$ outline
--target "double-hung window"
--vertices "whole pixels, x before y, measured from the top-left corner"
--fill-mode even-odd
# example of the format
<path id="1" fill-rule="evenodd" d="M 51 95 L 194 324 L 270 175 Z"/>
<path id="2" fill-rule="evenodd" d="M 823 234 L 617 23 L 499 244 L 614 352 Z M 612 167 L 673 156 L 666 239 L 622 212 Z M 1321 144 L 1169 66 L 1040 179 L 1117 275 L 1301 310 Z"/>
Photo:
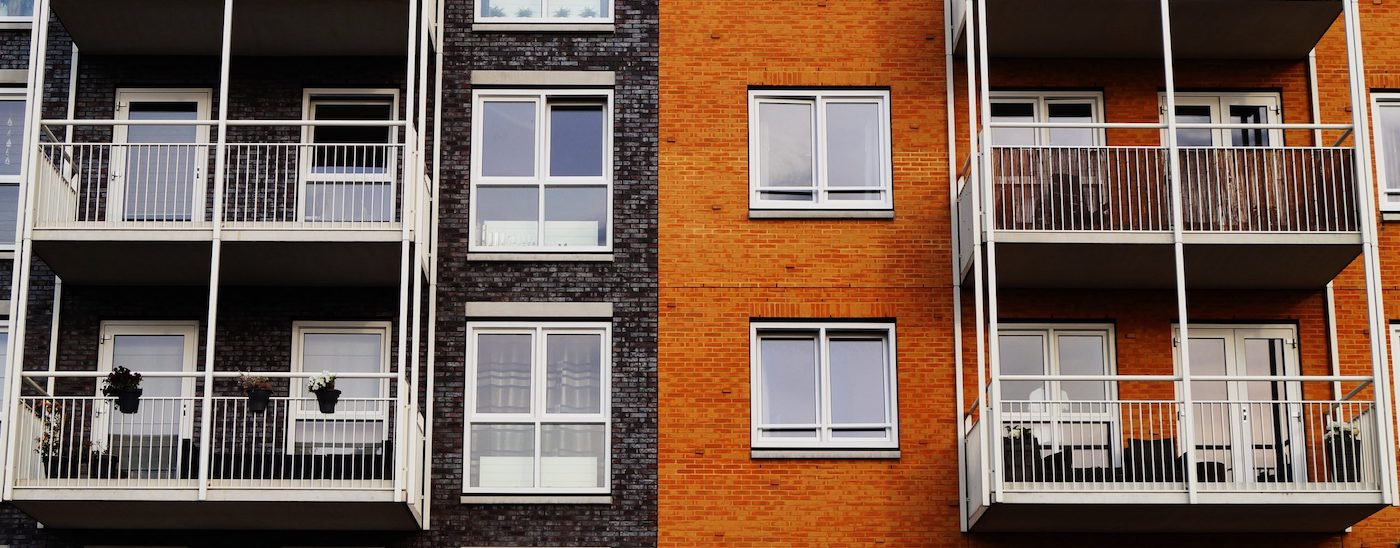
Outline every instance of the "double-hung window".
<path id="1" fill-rule="evenodd" d="M 752 209 L 889 209 L 893 208 L 889 97 L 888 91 L 822 90 L 756 90 L 750 92 L 750 203 Z"/>
<path id="2" fill-rule="evenodd" d="M 25 90 L 15 88 L 0 88 L 0 249 L 13 248 L 16 238 L 16 226 L 19 203 L 19 188 L 24 148 L 24 130 L 26 114 Z"/>
<path id="3" fill-rule="evenodd" d="M 1056 376 L 1101 376 L 1114 374 L 1113 326 L 1105 324 L 1068 324 L 1026 325 L 1004 324 L 999 333 L 999 357 L 1001 377 L 1001 410 L 1004 421 L 1010 426 L 1025 429 L 1042 448 L 1073 450 L 1076 467 L 1109 466 L 1114 456 L 1117 438 L 1116 406 L 1111 403 L 1116 396 L 1116 382 L 1101 380 L 1057 380 Z M 1043 377 L 1033 380 L 1015 380 L 1019 376 Z"/>
<path id="4" fill-rule="evenodd" d="M 470 250 L 477 251 L 518 252 L 605 252 L 611 249 L 612 173 L 612 93 L 608 90 L 565 90 L 557 91 L 475 91 L 474 107 Z"/>
<path id="5" fill-rule="evenodd" d="M 762 322 L 751 324 L 751 345 L 752 443 L 755 449 L 800 448 L 827 449 L 892 449 L 898 446 L 894 325 L 885 324 L 849 323 L 819 324 Z"/>
<path id="6" fill-rule="evenodd" d="M 476 0 L 475 6 L 476 22 L 483 23 L 611 23 L 613 19 L 613 0 Z"/>
<path id="7" fill-rule="evenodd" d="M 1377 152 L 1377 170 L 1380 175 L 1381 207 L 1390 211 L 1400 211 L 1400 94 L 1373 94 L 1373 122 L 1375 129 L 1375 145 Z"/>
<path id="8" fill-rule="evenodd" d="M 34 4 L 34 0 L 0 0 L 0 23 L 15 23 L 28 22 L 33 18 Z"/>
<path id="9" fill-rule="evenodd" d="M 593 494 L 609 492 L 610 440 L 610 327 L 605 323 L 489 323 L 469 323 L 469 368 L 466 398 L 467 413 L 464 493 L 532 493 Z"/>

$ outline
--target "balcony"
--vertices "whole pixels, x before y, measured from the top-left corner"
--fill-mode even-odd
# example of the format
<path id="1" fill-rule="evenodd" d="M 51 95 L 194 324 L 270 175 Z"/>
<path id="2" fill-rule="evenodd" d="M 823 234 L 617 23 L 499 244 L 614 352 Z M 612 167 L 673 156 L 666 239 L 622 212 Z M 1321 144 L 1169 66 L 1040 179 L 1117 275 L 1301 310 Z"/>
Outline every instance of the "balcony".
<path id="1" fill-rule="evenodd" d="M 420 527 L 421 462 L 412 468 L 406 463 L 421 456 L 424 423 L 418 413 L 405 413 L 405 402 L 394 397 L 342 398 L 332 415 L 319 412 L 315 397 L 288 396 L 285 387 L 260 411 L 254 410 L 246 396 L 208 395 L 191 390 L 201 373 L 159 375 L 147 372 L 148 386 L 136 414 L 122 414 L 111 397 L 27 395 L 18 401 L 14 435 L 14 461 L 7 477 L 12 481 L 14 505 L 50 528 L 413 530 Z M 216 384 L 232 374 L 219 371 Z M 392 374 L 358 376 L 391 379 Z M 94 378 L 93 374 L 74 373 L 70 376 Z"/>
<path id="2" fill-rule="evenodd" d="M 216 145 L 209 141 L 209 123 L 151 124 L 123 121 L 111 127 L 86 126 L 62 139 L 51 133 L 38 146 L 35 170 L 34 251 L 68 282 L 105 284 L 188 285 L 207 283 L 215 215 L 222 231 L 222 278 L 227 284 L 304 284 L 358 286 L 398 284 L 406 187 L 403 138 L 388 129 L 400 123 L 379 121 L 347 122 L 357 129 L 374 128 L 395 138 L 369 143 L 307 143 L 296 138 L 297 128 L 244 125 L 230 128 L 223 178 L 214 180 Z M 140 128 L 181 137 L 137 140 L 135 128 Z M 303 122 L 308 131 L 332 122 Z"/>
<path id="3" fill-rule="evenodd" d="M 969 414 L 964 435 L 970 498 L 968 510 L 972 531 L 1231 532 L 1340 532 L 1386 506 L 1380 444 L 1385 443 L 1374 402 L 1363 399 L 1310 400 L 1268 397 L 1214 401 L 1151 400 L 1051 401 L 996 401 L 1000 430 Z"/>
<path id="4" fill-rule="evenodd" d="M 1163 288 L 1175 285 L 1170 166 L 1170 150 L 1159 146 L 993 146 L 990 161 L 990 218 L 996 241 L 998 285 L 1003 287 L 1124 288 Z M 1315 288 L 1324 286 L 1361 254 L 1361 239 L 1353 149 L 1338 147 L 1182 147 L 1180 153 L 1185 278 L 1194 288 Z M 970 272 L 973 249 L 980 245 L 973 183 L 963 184 L 959 197 L 963 272 Z"/>

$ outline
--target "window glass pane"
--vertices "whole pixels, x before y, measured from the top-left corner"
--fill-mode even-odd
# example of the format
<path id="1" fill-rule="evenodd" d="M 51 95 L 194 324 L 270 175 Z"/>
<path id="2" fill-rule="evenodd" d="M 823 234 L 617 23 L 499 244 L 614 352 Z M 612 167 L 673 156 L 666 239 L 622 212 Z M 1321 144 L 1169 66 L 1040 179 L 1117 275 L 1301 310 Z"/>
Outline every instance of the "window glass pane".
<path id="1" fill-rule="evenodd" d="M 125 221 L 174 221 L 191 220 L 197 171 L 203 158 L 202 147 L 195 146 L 204 128 L 192 125 L 159 125 L 155 126 L 131 126 L 126 129 L 126 148 L 113 154 L 124 154 L 125 168 L 124 209 Z M 179 102 L 131 102 L 127 116 L 131 120 L 197 120 L 199 104 L 192 101 Z"/>
<path id="2" fill-rule="evenodd" d="M 550 175 L 557 177 L 603 177 L 604 141 L 604 109 L 602 105 L 570 106 L 551 106 L 550 113 Z"/>
<path id="3" fill-rule="evenodd" d="M 606 473 L 605 465 L 607 448 L 604 425 L 557 425 L 547 424 L 541 426 L 541 488 L 587 488 L 602 487 Z"/>
<path id="4" fill-rule="evenodd" d="M 518 187 L 478 186 L 476 196 L 478 203 L 475 209 L 478 223 L 478 245 L 503 247 L 514 246 L 536 246 L 538 242 L 539 205 L 538 201 L 539 191 L 538 187 Z"/>
<path id="5" fill-rule="evenodd" d="M 828 103 L 827 108 L 826 144 L 828 184 L 834 186 L 878 187 L 882 185 L 882 157 L 880 127 L 880 105 L 872 103 Z"/>
<path id="6" fill-rule="evenodd" d="M 510 18 L 538 18 L 543 16 L 541 0 L 481 0 L 479 4 L 482 12 L 477 17 L 489 18 L 493 17 Z"/>
<path id="7" fill-rule="evenodd" d="M 25 101 L 3 100 L 0 104 L 0 177 L 19 177 L 23 151 L 23 134 L 25 115 Z"/>
<path id="8" fill-rule="evenodd" d="M 1055 123 L 1095 123 L 1094 105 L 1090 103 L 1049 103 L 1047 107 L 1048 121 Z M 1049 144 L 1053 146 L 1094 146 L 1096 129 L 1080 129 L 1060 128 L 1049 130 Z"/>
<path id="9" fill-rule="evenodd" d="M 762 390 L 761 405 L 761 416 L 764 424 L 812 424 L 818 422 L 817 401 L 817 352 L 815 339 L 765 338 L 760 341 L 760 357 Z"/>
<path id="10" fill-rule="evenodd" d="M 1230 117 L 1227 123 L 1242 124 L 1264 124 L 1268 122 L 1267 111 L 1268 107 L 1260 105 L 1232 105 L 1229 107 Z M 1268 129 L 1233 129 L 1231 141 L 1234 146 L 1269 146 Z"/>
<path id="11" fill-rule="evenodd" d="M 33 0 L 0 0 L 0 17 L 32 17 L 34 4 Z"/>
<path id="12" fill-rule="evenodd" d="M 0 246 L 13 245 L 16 238 L 16 232 L 19 186 L 11 184 L 0 184 Z"/>
<path id="13" fill-rule="evenodd" d="M 178 397 L 184 396 L 182 379 L 147 377 L 141 384 L 143 402 L 136 414 L 109 413 L 109 436 L 107 449 L 115 456 L 129 478 L 172 478 L 177 470 L 177 459 L 183 416 Z M 123 334 L 112 337 L 112 367 L 124 366 L 138 373 L 184 371 L 184 337 L 179 335 L 149 335 Z"/>
<path id="14" fill-rule="evenodd" d="M 313 173 L 357 174 L 370 173 L 383 173 L 388 169 L 389 147 L 384 146 L 391 142 L 393 128 L 388 127 L 360 126 L 336 126 L 332 127 L 316 127 L 312 129 L 313 141 L 316 145 L 312 163 Z M 314 105 L 314 118 L 319 121 L 363 121 L 390 120 L 392 116 L 392 106 L 386 102 L 381 104 L 318 103 Z"/>
<path id="15" fill-rule="evenodd" d="M 760 166 L 759 183 L 760 187 L 775 186 L 809 187 L 814 185 L 813 145 L 814 141 L 813 120 L 813 108 L 812 104 L 760 103 L 758 148 Z M 805 198 L 791 199 L 811 199 L 811 194 L 804 194 Z"/>
<path id="16" fill-rule="evenodd" d="M 607 17 L 611 10 L 608 0 L 549 0 L 550 17 L 557 18 L 580 18 L 585 19 L 592 18 Z"/>
<path id="17" fill-rule="evenodd" d="M 8 331 L 0 331 L 0 355 L 2 357 L 7 350 L 9 336 Z M 0 385 L 2 385 L 5 378 L 5 367 L 0 367 Z M 4 391 L 0 389 L 0 404 L 3 404 L 5 397 Z M 3 363 L 3 358 L 0 358 L 0 363 Z"/>
<path id="18" fill-rule="evenodd" d="M 547 355 L 546 374 L 546 413 L 569 413 L 596 414 L 602 411 L 601 395 L 602 391 L 602 336 L 590 334 L 552 334 L 546 336 Z"/>
<path id="19" fill-rule="evenodd" d="M 1002 335 L 999 339 L 1000 366 L 1003 377 L 1019 375 L 1042 375 L 1047 374 L 1044 352 L 1043 337 L 1039 335 Z M 1044 400 L 1044 383 L 1040 381 L 1002 381 L 1002 398 L 1011 401 Z"/>
<path id="20" fill-rule="evenodd" d="M 304 372 L 359 373 L 378 373 L 385 370 L 382 355 L 382 336 L 374 333 L 306 333 L 303 339 L 302 356 L 302 367 Z M 376 379 L 354 379 L 345 378 L 336 380 L 336 388 L 342 391 L 342 398 L 381 398 L 381 388 L 385 381 Z M 305 403 L 306 410 L 313 411 L 317 408 L 315 401 Z"/>
<path id="21" fill-rule="evenodd" d="M 834 339 L 829 344 L 831 415 L 832 424 L 881 424 L 888 421 L 886 410 L 887 384 L 885 340 L 846 340 Z"/>
<path id="22" fill-rule="evenodd" d="M 476 369 L 476 412 L 481 413 L 528 413 L 532 412 L 530 397 L 533 338 L 530 334 L 482 334 L 477 336 Z"/>
<path id="23" fill-rule="evenodd" d="M 547 187 L 545 197 L 545 247 L 581 246 L 603 246 L 607 244 L 607 187 L 567 186 L 569 187 Z"/>
<path id="24" fill-rule="evenodd" d="M 1207 124 L 1212 123 L 1212 107 L 1205 105 L 1177 105 L 1177 122 L 1181 124 Z M 1214 145 L 1213 132 L 1209 129 L 1177 129 L 1178 145 L 1184 147 L 1209 147 Z"/>
<path id="25" fill-rule="evenodd" d="M 1063 335 L 1058 337 L 1058 357 L 1059 373 L 1063 375 L 1107 375 L 1107 361 L 1104 349 L 1104 337 L 1096 335 Z M 1098 401 L 1108 399 L 1108 383 L 1099 381 L 1066 381 L 1060 383 L 1061 397 L 1066 398 L 1070 401 Z"/>
<path id="26" fill-rule="evenodd" d="M 1035 104 L 1028 102 L 992 102 L 991 107 L 991 122 L 1036 122 Z M 1032 146 L 1036 144 L 1036 128 L 993 128 L 991 138 L 992 145 L 1009 146 Z"/>
<path id="27" fill-rule="evenodd" d="M 483 103 L 482 160 L 482 175 L 487 176 L 512 176 L 529 177 L 535 174 L 535 156 L 536 106 L 534 102 L 517 102 L 487 101 Z"/>
<path id="28" fill-rule="evenodd" d="M 1383 147 L 1382 153 L 1385 166 L 1384 180 L 1386 188 L 1392 190 L 1400 190 L 1400 102 L 1395 103 L 1386 103 L 1379 105 L 1376 116 Z M 1391 201 L 1400 200 L 1400 196 L 1390 196 Z"/>
<path id="29" fill-rule="evenodd" d="M 470 462 L 469 483 L 470 487 L 503 488 L 528 488 L 534 486 L 534 456 L 535 438 L 533 425 L 475 424 L 470 427 Z"/>

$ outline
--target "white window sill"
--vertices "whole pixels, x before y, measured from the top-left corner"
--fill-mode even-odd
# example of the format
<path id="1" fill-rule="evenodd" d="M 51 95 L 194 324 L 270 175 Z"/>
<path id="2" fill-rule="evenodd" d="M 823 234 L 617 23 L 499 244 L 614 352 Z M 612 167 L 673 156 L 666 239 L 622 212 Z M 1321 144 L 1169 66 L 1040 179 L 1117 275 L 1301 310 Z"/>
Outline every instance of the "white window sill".
<path id="1" fill-rule="evenodd" d="M 564 505 L 612 505 L 612 499 L 611 495 L 461 495 L 461 504 L 499 505 L 510 504 L 541 504 Z"/>
<path id="2" fill-rule="evenodd" d="M 1395 222 L 1400 221 L 1400 211 L 1390 211 L 1386 212 L 1381 212 L 1381 220 L 1384 222 Z"/>
<path id="3" fill-rule="evenodd" d="M 870 219 L 874 220 L 895 219 L 895 214 L 893 210 L 820 210 L 816 209 L 802 210 L 788 210 L 750 209 L 749 214 L 749 219 Z"/>
<path id="4" fill-rule="evenodd" d="M 467 261 L 480 262 L 614 262 L 614 257 L 612 253 L 502 253 L 480 252 L 468 252 Z"/>
<path id="5" fill-rule="evenodd" d="M 615 32 L 615 24 L 611 23 L 474 23 L 470 29 L 474 32 L 569 32 L 608 33 Z"/>
<path id="6" fill-rule="evenodd" d="M 21 21 L 11 20 L 9 21 L 0 21 L 0 30 L 32 30 L 32 21 Z"/>
<path id="7" fill-rule="evenodd" d="M 889 450 L 847 450 L 825 449 L 751 449 L 751 459 L 816 459 L 839 460 L 874 459 L 901 459 L 901 453 L 899 449 Z"/>

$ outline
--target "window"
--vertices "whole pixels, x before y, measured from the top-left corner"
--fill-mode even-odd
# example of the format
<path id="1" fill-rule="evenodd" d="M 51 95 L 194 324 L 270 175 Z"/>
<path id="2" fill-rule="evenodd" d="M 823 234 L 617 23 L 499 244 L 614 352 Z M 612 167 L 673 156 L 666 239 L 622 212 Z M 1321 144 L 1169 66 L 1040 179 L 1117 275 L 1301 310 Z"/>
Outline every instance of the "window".
<path id="1" fill-rule="evenodd" d="M 894 449 L 898 447 L 894 326 L 887 324 L 814 324 L 754 323 L 751 329 L 751 347 L 752 443 L 754 448 Z"/>
<path id="2" fill-rule="evenodd" d="M 603 252 L 611 248 L 612 174 L 612 96 L 609 90 L 481 92 L 475 93 L 475 120 L 473 135 L 471 249 L 512 252 Z"/>
<path id="3" fill-rule="evenodd" d="M 394 220 L 395 183 L 397 179 L 397 129 L 386 125 L 362 126 L 313 126 L 306 128 L 304 138 L 310 149 L 302 157 L 302 186 L 298 191 L 302 219 L 308 221 L 390 222 Z M 397 92 L 390 90 L 307 90 L 305 100 L 305 119 L 313 121 L 391 121 L 397 119 Z"/>
<path id="4" fill-rule="evenodd" d="M 610 486 L 610 327 L 604 323 L 473 323 L 468 325 L 470 366 L 466 402 L 467 407 L 465 493 L 607 493 Z"/>
<path id="5" fill-rule="evenodd" d="M 613 19 L 613 0 L 476 0 L 476 22 L 538 23 L 611 23 Z"/>
<path id="6" fill-rule="evenodd" d="M 1011 426 L 1029 429 L 1033 440 L 1041 444 L 1036 450 L 1061 451 L 1067 449 L 1073 451 L 1075 468 L 1109 466 L 1118 456 L 1116 406 L 1108 403 L 1116 397 L 1116 383 L 1106 381 L 1014 380 L 1016 376 L 1077 375 L 1110 375 L 1115 373 L 1112 325 L 1094 324 L 1016 325 L 1008 324 L 999 331 L 999 356 L 1001 376 L 1001 408 L 1005 421 Z"/>
<path id="7" fill-rule="evenodd" d="M 19 202 L 19 187 L 24 147 L 24 131 L 26 112 L 25 90 L 0 88 L 0 249 L 13 247 L 16 237 L 16 227 Z"/>
<path id="8" fill-rule="evenodd" d="M 1082 92 L 1055 94 L 1020 92 L 993 92 L 991 99 L 991 122 L 996 123 L 1102 123 L 1103 95 L 1095 92 Z M 1087 128 L 1003 128 L 993 128 L 991 139 L 994 146 L 1072 146 L 1079 147 L 1100 146 L 1104 143 L 1103 129 Z"/>
<path id="9" fill-rule="evenodd" d="M 0 0 L 0 22 L 26 22 L 32 19 L 34 7 L 34 0 Z"/>
<path id="10" fill-rule="evenodd" d="M 1385 209 L 1392 211 L 1400 210 L 1400 94 L 1378 94 L 1373 95 L 1373 116 L 1375 131 L 1375 141 L 1377 168 L 1381 180 L 1379 185 L 1382 193 L 1381 206 Z"/>
<path id="11" fill-rule="evenodd" d="M 1281 98 L 1278 93 L 1176 93 L 1177 124 L 1279 124 Z M 1282 129 L 1234 129 L 1178 128 L 1177 133 L 1178 146 L 1186 147 L 1278 147 L 1283 145 Z M 1162 112 L 1165 112 L 1165 99 L 1162 99 Z"/>
<path id="12" fill-rule="evenodd" d="M 291 395 L 295 402 L 289 417 L 291 424 L 287 452 L 298 454 L 385 454 L 389 423 L 390 395 L 389 380 L 369 378 L 339 378 L 335 387 L 342 392 L 335 415 L 320 414 L 316 400 L 307 390 L 304 378 L 291 382 Z M 390 322 L 298 322 L 293 325 L 292 371 L 300 373 L 389 373 Z"/>
<path id="13" fill-rule="evenodd" d="M 884 91 L 791 91 L 766 90 L 750 92 L 750 206 L 755 209 L 892 209 L 892 179 L 890 135 L 889 94 Z"/>

